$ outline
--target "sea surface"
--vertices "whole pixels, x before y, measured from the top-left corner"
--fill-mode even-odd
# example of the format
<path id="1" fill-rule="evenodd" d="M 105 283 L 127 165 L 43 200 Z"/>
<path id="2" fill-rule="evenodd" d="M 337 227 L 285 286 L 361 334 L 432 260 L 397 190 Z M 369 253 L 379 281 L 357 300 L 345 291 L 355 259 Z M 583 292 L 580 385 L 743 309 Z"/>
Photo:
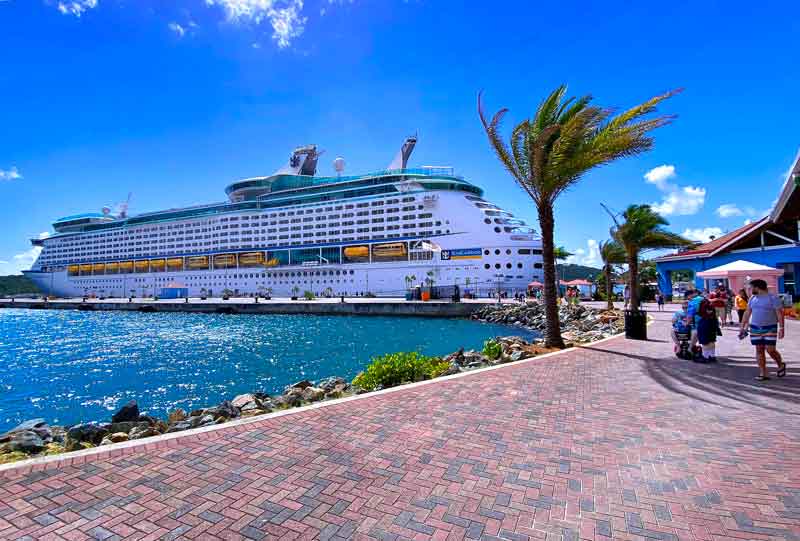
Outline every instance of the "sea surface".
<path id="1" fill-rule="evenodd" d="M 61 310 L 0 309 L 0 433 L 24 420 L 41 417 L 53 424 L 67 425 L 89 420 L 108 421 L 113 411 L 132 398 L 137 400 L 142 411 L 162 417 L 177 406 L 186 409 L 211 406 L 245 392 L 261 391 L 273 394 L 299 379 L 317 380 L 336 375 L 350 380 L 376 355 L 390 352 L 416 350 L 429 355 L 444 355 L 459 348 L 480 349 L 484 341 L 492 336 L 515 334 L 530 339 L 533 334 L 520 329 L 460 319 L 287 315 L 221 315 L 177 313 L 86 312 Z"/>

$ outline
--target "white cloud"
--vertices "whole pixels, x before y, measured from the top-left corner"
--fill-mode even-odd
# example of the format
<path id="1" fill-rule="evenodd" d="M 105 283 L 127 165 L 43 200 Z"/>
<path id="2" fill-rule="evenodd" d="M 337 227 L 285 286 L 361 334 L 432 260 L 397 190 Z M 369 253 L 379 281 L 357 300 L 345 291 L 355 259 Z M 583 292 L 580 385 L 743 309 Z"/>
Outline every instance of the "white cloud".
<path id="1" fill-rule="evenodd" d="M 11 167 L 10 169 L 4 170 L 0 169 L 0 181 L 9 180 L 15 180 L 23 178 L 16 167 Z"/>
<path id="2" fill-rule="evenodd" d="M 598 243 L 595 239 L 588 239 L 586 249 L 582 248 L 578 248 L 572 251 L 572 255 L 566 261 L 567 263 L 599 267 L 601 264 L 601 260 Z"/>
<path id="3" fill-rule="evenodd" d="M 706 191 L 704 188 L 688 186 L 683 186 L 665 195 L 660 203 L 654 203 L 652 207 L 654 211 L 664 216 L 675 215 L 692 215 L 697 213 L 703 207 L 705 199 Z"/>
<path id="4" fill-rule="evenodd" d="M 31 248 L 23 252 L 13 255 L 10 261 L 4 260 L 0 262 L 0 275 L 18 275 L 24 270 L 28 270 L 36 260 L 41 252 L 42 248 L 38 246 L 32 246 Z M 43 239 L 50 236 L 50 232 L 43 232 L 39 234 L 38 238 Z"/>
<path id="5" fill-rule="evenodd" d="M 718 207 L 716 211 L 717 215 L 723 218 L 738 216 L 743 216 L 744 212 L 734 204 L 723 204 Z"/>
<path id="6" fill-rule="evenodd" d="M 178 23 L 176 22 L 171 22 L 168 24 L 168 28 L 176 34 L 179 38 L 184 36 L 186 33 L 186 29 Z"/>
<path id="7" fill-rule="evenodd" d="M 98 4 L 98 0 L 73 0 L 71 1 L 59 1 L 57 5 L 58 10 L 63 14 L 68 15 L 72 15 L 79 17 L 85 12 L 90 9 L 96 8 Z"/>
<path id="8" fill-rule="evenodd" d="M 272 37 L 281 49 L 291 45 L 291 41 L 302 34 L 307 18 L 302 16 L 303 0 L 205 0 L 208 6 L 219 6 L 223 8 L 229 21 L 240 23 L 247 22 L 258 25 L 265 21 L 269 22 L 273 30 Z"/>
<path id="9" fill-rule="evenodd" d="M 705 243 L 710 241 L 712 236 L 717 239 L 724 234 L 723 230 L 718 227 L 708 227 L 704 228 L 698 228 L 694 229 L 688 228 L 683 231 L 682 236 L 688 239 Z"/>
<path id="10" fill-rule="evenodd" d="M 664 194 L 661 201 L 651 205 L 653 210 L 664 216 L 675 215 L 689 215 L 696 214 L 704 205 L 706 193 L 706 189 L 701 187 L 687 186 L 679 186 L 668 181 L 676 176 L 674 165 L 661 165 L 645 173 L 644 177 L 647 182 L 654 185 Z"/>
<path id="11" fill-rule="evenodd" d="M 644 176 L 647 182 L 656 185 L 658 189 L 663 191 L 667 189 L 668 184 L 667 181 L 676 176 L 674 165 L 662 165 L 649 170 Z"/>

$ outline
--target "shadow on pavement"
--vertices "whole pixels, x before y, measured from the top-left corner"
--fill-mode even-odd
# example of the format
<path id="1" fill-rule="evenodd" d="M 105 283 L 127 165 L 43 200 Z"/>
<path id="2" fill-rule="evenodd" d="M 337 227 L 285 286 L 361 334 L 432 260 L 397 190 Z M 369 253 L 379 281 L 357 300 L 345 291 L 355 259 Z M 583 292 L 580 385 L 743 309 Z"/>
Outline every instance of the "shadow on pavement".
<path id="1" fill-rule="evenodd" d="M 659 358 L 645 356 L 601 347 L 580 346 L 584 349 L 613 354 L 643 362 L 644 372 L 654 381 L 666 389 L 693 399 L 717 405 L 730 407 L 730 403 L 724 404 L 718 400 L 723 399 L 799 416 L 800 412 L 795 406 L 800 404 L 800 366 L 796 363 L 788 363 L 787 377 L 778 379 L 775 375 L 776 365 L 770 360 L 769 368 L 772 380 L 760 382 L 754 379 L 758 372 L 754 357 L 735 356 L 728 358 L 719 358 L 716 364 L 700 364 L 675 358 L 670 352 Z"/>

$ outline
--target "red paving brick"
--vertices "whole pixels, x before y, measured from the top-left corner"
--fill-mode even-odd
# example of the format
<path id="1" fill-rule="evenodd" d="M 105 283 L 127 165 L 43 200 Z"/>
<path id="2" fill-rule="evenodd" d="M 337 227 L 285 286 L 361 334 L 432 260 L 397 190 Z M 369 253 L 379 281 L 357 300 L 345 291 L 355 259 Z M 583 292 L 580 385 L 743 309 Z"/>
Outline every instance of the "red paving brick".
<path id="1" fill-rule="evenodd" d="M 791 364 L 789 378 L 756 384 L 750 350 L 728 330 L 720 343 L 721 363 L 707 367 L 671 358 L 665 314 L 659 314 L 647 342 L 631 342 L 620 338 L 536 361 L 262 421 L 228 429 L 79 459 L 67 458 L 54 465 L 17 468 L 0 473 L 0 539 L 316 539 L 695 540 L 800 540 L 800 363 Z M 791 363 L 800 351 L 800 325 L 791 324 L 784 348 Z"/>

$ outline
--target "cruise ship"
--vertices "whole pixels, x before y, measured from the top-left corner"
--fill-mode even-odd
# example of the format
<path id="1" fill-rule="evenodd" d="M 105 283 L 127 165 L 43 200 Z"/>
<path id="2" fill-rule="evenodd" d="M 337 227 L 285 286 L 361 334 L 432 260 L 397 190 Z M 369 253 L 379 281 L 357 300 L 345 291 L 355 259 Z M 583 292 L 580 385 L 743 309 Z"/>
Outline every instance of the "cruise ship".
<path id="1" fill-rule="evenodd" d="M 483 189 L 455 174 L 451 167 L 407 167 L 417 137 L 408 137 L 387 170 L 356 176 L 345 176 L 343 158 L 334 160 L 337 177 L 316 176 L 320 152 L 314 144 L 295 149 L 286 165 L 269 176 L 242 179 L 226 186 L 226 202 L 129 215 L 126 209 L 68 216 L 54 221 L 52 236 L 30 241 L 42 249 L 32 268 L 24 273 L 44 292 L 54 296 L 141 297 L 158 296 L 166 288 L 186 289 L 189 296 L 294 296 L 309 293 L 319 296 L 401 296 L 412 287 L 458 285 L 462 293 L 484 296 L 524 291 L 529 282 L 542 279 L 541 243 L 537 233 L 522 220 L 484 199 Z"/>

